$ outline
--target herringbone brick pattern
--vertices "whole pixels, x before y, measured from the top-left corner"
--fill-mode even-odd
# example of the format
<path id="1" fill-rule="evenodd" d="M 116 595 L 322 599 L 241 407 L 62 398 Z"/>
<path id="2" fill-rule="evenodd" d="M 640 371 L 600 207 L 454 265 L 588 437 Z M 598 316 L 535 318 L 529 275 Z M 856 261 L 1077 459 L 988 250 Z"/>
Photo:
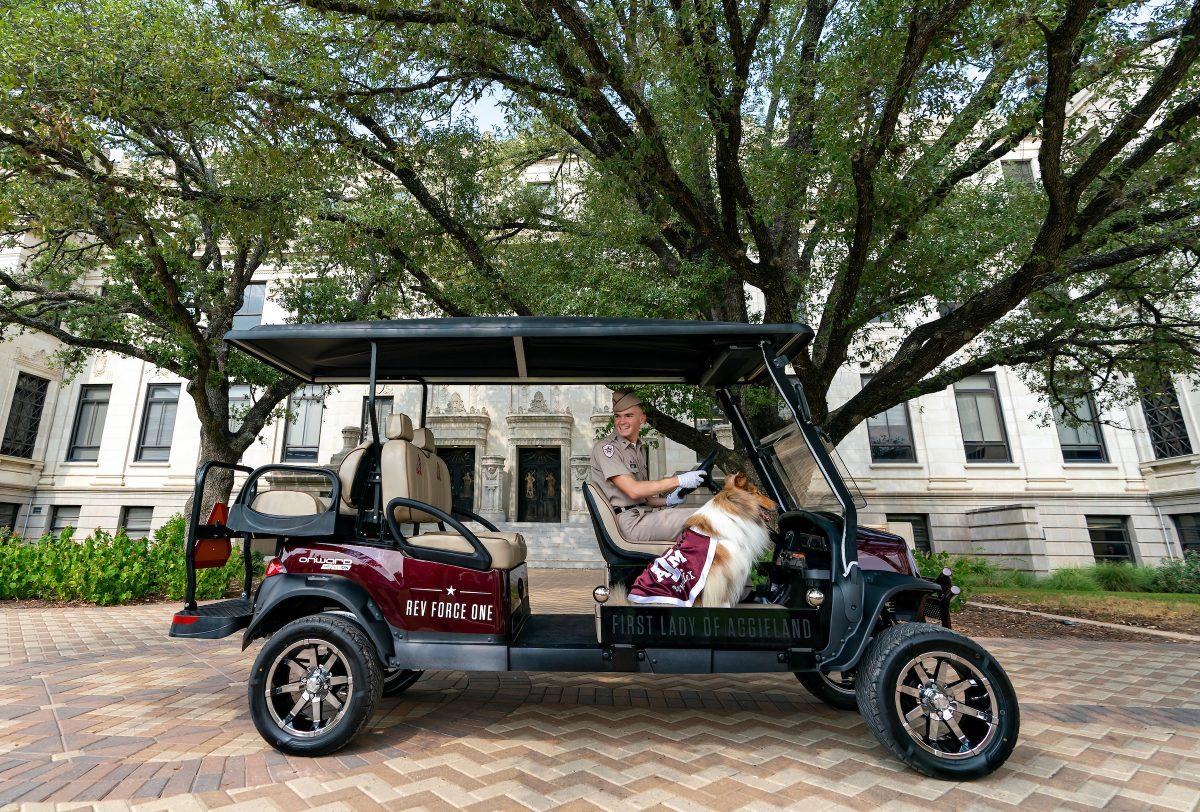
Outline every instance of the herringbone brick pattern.
<path id="1" fill-rule="evenodd" d="M 1086 808 L 1191 810 L 1200 802 L 1200 657 L 1191 645 L 995 640 L 985 642 L 1011 674 L 1022 701 L 1022 742 L 1006 766 L 985 780 L 961 784 L 927 780 L 884 754 L 856 714 L 832 711 L 809 697 L 789 675 L 631 676 L 606 674 L 428 673 L 403 697 L 383 701 L 378 713 L 358 740 L 337 756 L 315 759 L 288 758 L 264 746 L 245 713 L 245 679 L 255 651 L 241 652 L 238 640 L 179 642 L 164 639 L 172 604 L 111 610 L 0 610 L 0 656 L 5 656 L 6 689 L 0 693 L 0 806 L 65 809 L 89 807 L 155 809 L 363 809 L 374 808 L 765 809 L 813 805 L 817 808 Z M 598 577 L 587 572 L 534 579 L 535 611 L 582 610 Z"/>

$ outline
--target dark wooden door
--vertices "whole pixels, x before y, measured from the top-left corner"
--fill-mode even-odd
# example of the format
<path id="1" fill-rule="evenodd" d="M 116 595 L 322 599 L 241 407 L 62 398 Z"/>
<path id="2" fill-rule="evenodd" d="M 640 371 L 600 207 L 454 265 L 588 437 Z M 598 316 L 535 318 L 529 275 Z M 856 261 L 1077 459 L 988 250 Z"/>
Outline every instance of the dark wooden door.
<path id="1" fill-rule="evenodd" d="M 446 464 L 450 474 L 453 508 L 474 512 L 474 501 L 475 483 L 477 474 L 475 466 L 475 447 L 446 447 L 437 449 L 437 453 Z"/>
<path id="2" fill-rule="evenodd" d="M 560 522 L 561 465 L 560 448 L 521 448 L 518 453 L 518 521 L 545 522 Z"/>

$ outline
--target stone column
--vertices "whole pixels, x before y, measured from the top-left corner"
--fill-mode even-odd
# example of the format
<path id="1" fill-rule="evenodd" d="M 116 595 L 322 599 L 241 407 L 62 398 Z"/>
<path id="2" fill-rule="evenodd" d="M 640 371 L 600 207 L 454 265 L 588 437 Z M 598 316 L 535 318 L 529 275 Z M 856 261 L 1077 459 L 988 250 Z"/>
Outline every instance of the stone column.
<path id="1" fill-rule="evenodd" d="M 506 521 L 506 517 L 503 503 L 505 458 L 502 456 L 486 455 L 481 458 L 480 472 L 481 482 L 481 500 L 479 513 L 482 517 L 494 522 L 501 522 Z"/>
<path id="2" fill-rule="evenodd" d="M 569 521 L 588 521 L 590 516 L 583 498 L 582 487 L 590 479 L 590 456 L 571 456 L 570 460 L 572 477 L 571 486 L 571 507 L 569 517 Z"/>

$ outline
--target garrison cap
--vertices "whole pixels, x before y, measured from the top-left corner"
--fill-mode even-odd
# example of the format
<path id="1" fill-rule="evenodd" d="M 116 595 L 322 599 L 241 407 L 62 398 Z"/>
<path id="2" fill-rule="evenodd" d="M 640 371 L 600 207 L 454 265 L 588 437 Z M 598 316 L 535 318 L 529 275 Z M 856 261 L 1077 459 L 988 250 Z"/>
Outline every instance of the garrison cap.
<path id="1" fill-rule="evenodd" d="M 613 412 L 616 413 L 627 409 L 636 405 L 641 405 L 641 401 L 631 390 L 625 389 L 613 390 Z"/>

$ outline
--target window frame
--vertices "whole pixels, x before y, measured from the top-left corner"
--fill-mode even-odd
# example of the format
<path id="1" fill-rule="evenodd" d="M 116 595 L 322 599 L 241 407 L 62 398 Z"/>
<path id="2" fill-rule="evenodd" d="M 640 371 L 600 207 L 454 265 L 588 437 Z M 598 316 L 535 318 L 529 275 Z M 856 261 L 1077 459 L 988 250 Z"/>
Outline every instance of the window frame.
<path id="1" fill-rule="evenodd" d="M 32 460 L 36 450 L 49 389 L 50 379 L 39 376 L 19 369 L 10 400 L 5 430 L 0 440 L 0 454 L 16 458 Z M 18 412 L 18 399 L 31 391 L 34 398 L 40 400 L 35 409 L 29 411 L 32 428 L 13 425 L 14 417 L 24 411 Z M 11 437 L 18 432 L 22 432 L 28 436 L 18 439 Z M 23 381 L 33 381 L 32 390 L 27 386 L 22 387 Z M 28 442 L 28 453 L 22 453 L 26 442 Z M 16 447 L 17 443 L 21 443 L 21 447 Z"/>
<path id="2" fill-rule="evenodd" d="M 67 527 L 72 527 L 78 531 L 81 511 L 81 505 L 52 505 L 47 528 L 49 533 L 57 535 Z M 73 523 L 65 525 L 56 529 L 56 526 L 59 522 L 63 510 L 75 510 L 75 515 Z"/>
<path id="3" fill-rule="evenodd" d="M 1085 515 L 1085 522 L 1092 548 L 1093 557 L 1096 563 L 1112 562 L 1117 563 L 1137 563 L 1130 523 L 1130 515 L 1092 515 Z M 1123 541 L 1101 540 L 1097 541 L 1092 530 L 1112 530 L 1112 527 L 1106 528 L 1099 527 L 1099 523 L 1106 521 L 1115 521 L 1119 523 Z M 1127 555 L 1123 557 L 1097 553 L 1096 546 L 1105 544 L 1112 545 L 1124 545 L 1127 549 Z"/>
<path id="4" fill-rule="evenodd" d="M 266 303 L 267 282 L 249 282 L 244 288 L 242 305 L 232 318 L 231 323 L 232 329 L 237 330 L 249 329 L 261 325 Z M 250 298 L 247 294 L 252 288 L 262 291 L 261 301 L 258 302 L 258 312 L 245 310 L 250 303 Z M 239 325 L 238 318 L 253 317 L 257 315 L 257 320 L 252 324 L 245 324 Z"/>
<path id="5" fill-rule="evenodd" d="M 232 433 L 237 433 L 241 428 L 245 421 L 235 418 L 233 411 L 235 404 L 240 405 L 244 404 L 248 405 L 252 408 L 255 403 L 253 386 L 248 384 L 230 384 L 227 389 L 227 428 Z M 242 388 L 246 388 L 246 397 L 234 397 L 233 390 Z"/>
<path id="6" fill-rule="evenodd" d="M 868 417 L 863 421 L 867 431 L 868 445 L 872 464 L 910 464 L 919 462 L 915 447 L 915 439 L 909 406 L 907 400 L 884 411 Z M 871 432 L 871 421 L 879 418 L 897 407 L 903 408 L 904 426 L 907 437 L 908 456 L 904 458 L 889 458 L 876 456 L 877 445 L 872 441 Z M 861 385 L 865 387 L 873 376 L 869 374 L 861 374 Z M 891 427 L 890 421 L 887 427 Z"/>
<path id="7" fill-rule="evenodd" d="M 1182 554 L 1186 555 L 1190 553 L 1200 555 L 1200 513 L 1189 513 L 1185 514 L 1171 514 L 1171 519 L 1176 531 L 1178 541 Z M 1181 519 L 1188 519 L 1195 522 L 1195 528 L 1184 528 Z M 1195 541 L 1188 541 L 1189 536 L 1194 537 Z"/>
<path id="8" fill-rule="evenodd" d="M 135 462 L 169 462 L 173 441 L 173 437 L 181 388 L 181 383 L 148 383 L 144 397 L 137 444 L 135 452 Z M 166 446 L 150 445 L 146 443 L 146 432 L 148 427 L 151 404 L 170 403 L 174 405 L 174 412 L 171 419 L 170 443 Z M 174 389 L 174 398 L 169 400 L 165 398 L 152 398 L 151 393 L 156 388 Z M 146 451 L 152 449 L 156 450 L 164 448 L 166 452 L 166 456 L 160 459 L 146 457 Z"/>
<path id="9" fill-rule="evenodd" d="M 299 400 L 316 400 L 322 413 L 318 426 L 315 446 L 292 446 L 291 441 L 291 433 L 293 429 L 293 420 L 289 419 L 285 422 L 282 448 L 281 453 L 281 462 L 292 462 L 315 463 L 319 456 L 321 428 L 323 424 L 323 417 L 325 393 L 325 385 L 317 384 L 307 384 L 300 389 L 300 398 L 294 393 L 288 397 L 287 408 L 287 413 L 295 413 L 294 404 Z M 312 457 L 295 454 L 297 450 L 306 451 L 312 449 Z M 320 392 L 319 397 L 314 397 L 304 394 L 313 389 Z"/>
<path id="10" fill-rule="evenodd" d="M 1069 444 L 1064 442 L 1062 431 L 1067 428 L 1075 430 L 1085 424 L 1081 421 L 1079 426 L 1072 427 L 1064 425 L 1065 409 L 1060 405 L 1056 406 L 1054 415 L 1055 425 L 1064 464 L 1074 465 L 1081 464 L 1096 464 L 1109 462 L 1109 457 L 1097 407 L 1093 396 L 1090 392 L 1085 395 L 1083 399 L 1091 413 L 1091 419 L 1086 424 L 1092 426 L 1098 439 L 1095 445 L 1099 451 L 1099 459 L 1068 459 L 1067 454 L 1068 448 L 1082 448 L 1089 447 L 1081 444 Z"/>
<path id="11" fill-rule="evenodd" d="M 382 436 L 385 426 L 387 417 L 395 413 L 395 400 L 394 396 L 389 395 L 385 396 L 376 396 L 375 400 L 377 410 L 381 411 L 381 407 L 383 403 L 387 403 L 389 408 L 386 414 L 381 417 L 378 428 Z M 369 395 L 362 396 L 362 405 L 360 417 L 360 424 L 361 438 L 366 439 L 369 435 L 368 406 L 370 399 Z"/>
<path id="12" fill-rule="evenodd" d="M 1139 397 L 1139 401 L 1153 458 L 1157 461 L 1189 456 L 1196 453 L 1192 438 L 1175 383 L 1172 379 L 1168 378 L 1155 387 L 1158 391 L 1144 390 Z M 1163 400 L 1169 395 L 1173 403 L 1169 404 L 1157 403 L 1153 408 L 1149 408 L 1151 398 Z M 1175 430 L 1175 436 L 1163 436 L 1160 431 L 1168 425 Z M 1163 413 L 1164 407 L 1175 420 L 1167 421 L 1158 419 Z M 1174 453 L 1180 449 L 1187 449 L 1179 453 Z M 1155 419 L 1151 420 L 1151 414 L 1155 414 Z"/>
<path id="13" fill-rule="evenodd" d="M 154 506 L 142 506 L 135 505 L 131 506 L 122 506 L 120 512 L 118 524 L 118 530 L 124 529 L 128 538 L 147 538 L 151 535 L 154 515 Z M 144 535 L 138 536 L 131 535 L 128 526 L 129 512 L 132 510 L 145 510 L 149 511 L 149 515 Z M 133 532 L 144 532 L 139 529 Z"/>
<path id="14" fill-rule="evenodd" d="M 3 514 L 11 508 L 12 522 L 9 526 L 10 535 L 15 535 L 17 530 L 16 526 L 20 517 L 21 503 L 5 502 L 0 502 L 0 527 L 6 526 Z"/>
<path id="15" fill-rule="evenodd" d="M 987 464 L 1011 464 L 1013 460 L 1012 447 L 1003 411 L 1003 403 L 1000 397 L 997 375 L 993 372 L 983 372 L 967 377 L 987 377 L 991 385 L 986 389 L 958 389 L 962 381 L 955 382 L 951 387 L 955 400 L 966 464 L 970 465 Z M 988 393 L 993 398 L 1002 441 L 968 441 L 963 426 L 963 417 L 959 397 L 960 392 L 973 395 Z M 968 446 L 968 442 L 981 446 L 996 446 L 1002 444 L 1005 452 L 1005 459 L 972 459 Z"/>
<path id="16" fill-rule="evenodd" d="M 65 460 L 69 462 L 97 462 L 101 445 L 89 446 L 79 445 L 79 435 L 84 404 L 103 403 L 103 412 L 99 424 L 99 430 L 102 436 L 107 416 L 107 410 L 111 400 L 112 384 L 85 384 L 80 387 L 79 395 L 76 401 L 76 408 Z M 91 392 L 104 391 L 106 396 L 103 401 L 85 401 L 85 397 Z M 82 449 L 95 449 L 95 456 L 88 458 L 79 457 L 78 452 Z"/>
<path id="17" fill-rule="evenodd" d="M 929 514 L 913 513 L 886 513 L 885 518 L 888 523 L 907 523 L 913 527 L 914 545 L 917 551 L 929 554 L 933 553 L 932 545 L 933 541 Z M 916 530 L 918 525 L 911 520 L 915 518 L 919 520 L 924 533 L 925 546 L 923 548 L 917 538 L 918 534 Z"/>

